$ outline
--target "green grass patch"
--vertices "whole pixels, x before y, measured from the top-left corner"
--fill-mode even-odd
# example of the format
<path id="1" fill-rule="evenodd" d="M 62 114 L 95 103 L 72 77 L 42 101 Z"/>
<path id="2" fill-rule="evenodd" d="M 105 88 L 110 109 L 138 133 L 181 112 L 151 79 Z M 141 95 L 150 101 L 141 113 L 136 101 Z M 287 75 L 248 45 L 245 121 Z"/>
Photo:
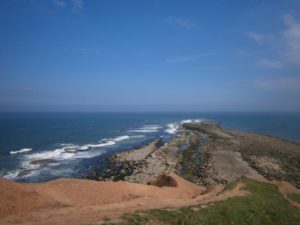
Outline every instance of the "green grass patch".
<path id="1" fill-rule="evenodd" d="M 245 183 L 245 189 L 251 193 L 251 195 L 236 197 L 220 202 L 210 204 L 206 207 L 200 206 L 185 207 L 173 211 L 157 209 L 131 214 L 124 216 L 125 222 L 124 224 L 134 225 L 149 224 L 169 224 L 192 225 L 264 225 L 300 225 L 300 211 L 288 203 L 288 202 L 278 190 L 276 186 L 255 181 L 247 178 L 243 178 L 243 182 Z M 233 187 L 234 183 L 229 185 L 229 189 Z"/>
<path id="2" fill-rule="evenodd" d="M 294 193 L 290 193 L 286 195 L 288 196 L 287 197 L 293 201 L 300 203 L 300 194 Z"/>
<path id="3" fill-rule="evenodd" d="M 223 193 L 224 192 L 233 190 L 237 185 L 237 182 L 235 181 L 231 181 L 233 182 L 229 182 L 225 187 L 222 192 Z"/>

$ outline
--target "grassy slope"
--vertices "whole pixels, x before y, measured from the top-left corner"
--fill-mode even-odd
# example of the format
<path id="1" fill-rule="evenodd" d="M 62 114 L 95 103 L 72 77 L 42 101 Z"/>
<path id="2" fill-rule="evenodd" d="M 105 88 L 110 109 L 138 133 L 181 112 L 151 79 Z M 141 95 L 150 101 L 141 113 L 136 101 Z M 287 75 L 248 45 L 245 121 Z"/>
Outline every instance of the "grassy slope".
<path id="1" fill-rule="evenodd" d="M 300 194 L 295 193 L 291 193 L 287 195 L 288 198 L 293 201 L 300 203 Z"/>
<path id="2" fill-rule="evenodd" d="M 287 201 L 274 185 L 262 183 L 249 179 L 243 178 L 246 188 L 251 194 L 251 195 L 240 197 L 236 197 L 220 202 L 212 203 L 205 207 L 201 206 L 186 207 L 175 210 L 151 210 L 128 215 L 124 216 L 125 222 L 123 224 L 137 225 L 142 224 L 174 224 L 221 225 L 232 225 L 236 224 L 243 225 L 300 225 L 300 211 L 292 206 Z"/>

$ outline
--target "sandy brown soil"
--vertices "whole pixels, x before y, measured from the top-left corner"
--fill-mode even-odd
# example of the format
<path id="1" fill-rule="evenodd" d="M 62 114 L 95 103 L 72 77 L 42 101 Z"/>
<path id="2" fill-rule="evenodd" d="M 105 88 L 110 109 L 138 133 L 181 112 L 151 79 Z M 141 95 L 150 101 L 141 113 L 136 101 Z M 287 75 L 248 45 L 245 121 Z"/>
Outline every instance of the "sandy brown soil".
<path id="1" fill-rule="evenodd" d="M 169 174 L 169 179 L 172 179 L 176 187 L 160 187 L 148 185 L 124 182 L 115 182 L 107 181 L 103 182 L 77 179 L 61 179 L 49 182 L 36 184 L 23 184 L 3 179 L 0 180 L 0 224 L 45 225 L 52 225 L 56 224 L 65 225 L 70 224 L 74 225 L 87 224 L 100 224 L 108 218 L 117 222 L 124 213 L 131 213 L 137 210 L 143 210 L 157 208 L 173 208 L 203 204 L 207 204 L 211 202 L 221 201 L 236 196 L 241 196 L 250 194 L 244 190 L 244 185 L 241 180 L 232 190 L 223 191 L 224 185 L 212 185 L 205 188 L 194 184 L 181 178 L 174 174 Z M 277 186 L 283 194 L 291 193 L 300 193 L 300 190 L 286 182 L 271 182 Z M 264 182 L 271 183 L 262 177 L 255 177 L 251 176 L 250 178 Z M 298 203 L 291 202 L 293 205 Z"/>
<path id="2" fill-rule="evenodd" d="M 0 224 L 41 224 L 45 225 L 50 224 L 79 224 L 96 223 L 100 221 L 105 217 L 110 217 L 115 218 L 126 212 L 132 212 L 138 209 L 142 209 L 168 207 L 173 207 L 190 204 L 190 201 L 196 201 L 206 189 L 196 185 L 173 174 L 169 176 L 176 181 L 177 187 L 162 187 L 124 182 L 100 182 L 87 180 L 73 179 L 61 179 L 45 183 L 31 184 L 23 184 L 12 181 L 0 179 Z M 214 195 L 223 188 L 220 186 L 216 186 L 210 192 L 203 195 L 203 199 L 209 195 Z"/>

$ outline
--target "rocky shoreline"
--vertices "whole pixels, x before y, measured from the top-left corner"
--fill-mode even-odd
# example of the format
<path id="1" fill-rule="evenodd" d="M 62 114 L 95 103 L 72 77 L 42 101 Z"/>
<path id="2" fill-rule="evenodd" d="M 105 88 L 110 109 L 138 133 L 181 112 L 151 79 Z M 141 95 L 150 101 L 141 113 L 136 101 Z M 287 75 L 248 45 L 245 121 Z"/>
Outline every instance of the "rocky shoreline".
<path id="1" fill-rule="evenodd" d="M 299 224 L 292 221 L 298 221 L 300 204 L 295 200 L 295 196 L 300 196 L 300 191 L 291 184 L 299 187 L 300 175 L 300 144 L 279 139 L 251 133 L 230 130 L 221 128 L 217 123 L 207 122 L 182 124 L 177 133 L 168 142 L 158 139 L 136 149 L 111 155 L 106 169 L 94 169 L 87 178 L 94 180 L 80 179 L 61 179 L 40 183 L 20 183 L 0 178 L 0 224 L 24 224 L 45 225 L 60 224 L 64 225 L 101 224 L 167 224 L 199 224 L 205 218 L 203 213 L 208 212 L 211 216 L 213 222 L 216 217 L 227 222 L 232 222 L 231 218 L 238 214 L 244 217 L 235 224 L 240 224 L 247 218 L 259 215 L 261 223 L 257 223 L 258 220 L 250 220 L 250 224 L 263 224 L 273 216 L 279 224 L 283 224 L 288 220 L 288 224 Z M 129 219 L 138 215 L 150 220 L 134 220 L 141 223 L 134 223 Z M 147 216 L 154 211 L 160 213 L 151 215 L 162 215 L 164 220 Z M 210 214 L 206 209 L 214 210 L 218 214 Z M 224 212 L 230 216 L 224 220 Z M 186 222 L 181 219 L 192 217 Z M 178 219 L 173 220 L 170 216 L 171 211 L 173 217 Z M 232 212 L 238 213 L 232 216 Z M 282 182 L 284 180 L 291 182 Z"/>
<path id="2" fill-rule="evenodd" d="M 124 152 L 118 153 L 113 155 L 108 158 L 108 168 L 94 169 L 86 178 L 97 180 L 106 181 L 108 180 L 117 181 L 123 180 L 137 183 L 146 183 L 152 178 L 160 175 L 165 173 L 169 173 L 175 171 L 175 167 L 178 160 L 175 154 L 180 149 L 176 145 L 178 137 L 173 139 L 167 143 L 163 143 L 162 139 L 158 139 L 153 141 L 146 145 L 136 149 Z M 174 154 L 172 158 L 167 156 L 165 150 L 169 150 L 171 146 L 175 147 Z"/>
<path id="3" fill-rule="evenodd" d="M 229 130 L 220 127 L 218 123 L 214 122 L 201 122 L 199 123 L 189 123 L 181 125 L 176 135 L 166 143 L 159 139 L 137 149 L 115 154 L 109 157 L 109 166 L 105 169 L 94 169 L 87 177 L 88 179 L 99 180 L 127 181 L 146 184 L 155 178 L 163 174 L 175 172 L 184 178 L 200 185 L 225 184 L 237 180 L 241 177 L 246 175 L 263 177 L 269 180 L 275 179 L 288 181 L 300 188 L 300 144 L 291 142 L 277 138 L 245 132 Z"/>

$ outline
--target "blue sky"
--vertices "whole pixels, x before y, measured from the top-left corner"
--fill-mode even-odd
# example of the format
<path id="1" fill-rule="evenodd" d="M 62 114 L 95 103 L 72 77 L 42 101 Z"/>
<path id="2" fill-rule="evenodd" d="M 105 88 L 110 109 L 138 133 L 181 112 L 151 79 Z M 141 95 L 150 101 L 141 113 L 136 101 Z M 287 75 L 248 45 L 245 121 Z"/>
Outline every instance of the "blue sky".
<path id="1" fill-rule="evenodd" d="M 148 0 L 2 0 L 0 4 L 0 111 L 232 111 L 300 111 L 300 0 L 281 1 L 271 0 L 234 1 Z"/>

